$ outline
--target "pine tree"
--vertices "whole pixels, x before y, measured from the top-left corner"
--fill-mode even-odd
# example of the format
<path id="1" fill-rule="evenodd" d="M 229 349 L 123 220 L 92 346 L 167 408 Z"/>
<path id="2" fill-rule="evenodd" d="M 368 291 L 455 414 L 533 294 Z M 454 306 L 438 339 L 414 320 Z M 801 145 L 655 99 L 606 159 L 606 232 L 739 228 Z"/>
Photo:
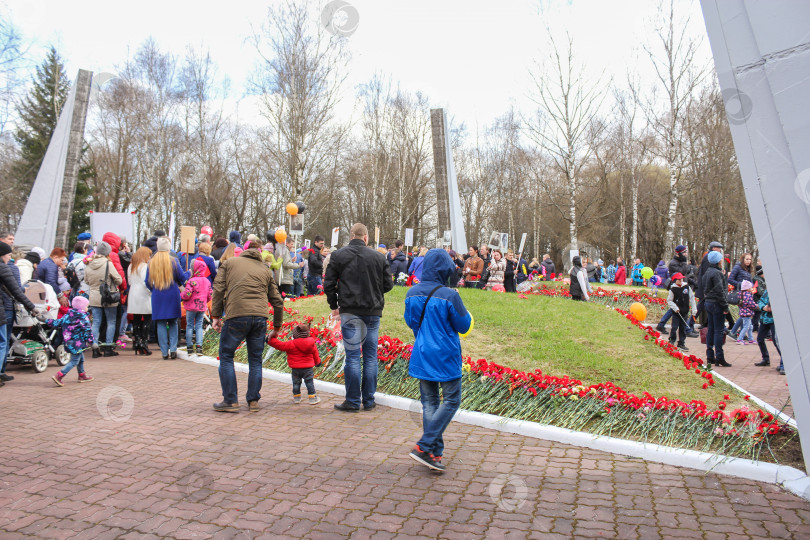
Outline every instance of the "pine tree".
<path id="1" fill-rule="evenodd" d="M 21 122 L 15 134 L 15 139 L 20 147 L 20 158 L 14 168 L 14 175 L 23 193 L 29 193 L 38 172 L 69 91 L 70 83 L 66 75 L 63 62 L 55 48 L 51 47 L 43 64 L 37 68 L 31 91 L 21 104 L 18 111 Z"/>

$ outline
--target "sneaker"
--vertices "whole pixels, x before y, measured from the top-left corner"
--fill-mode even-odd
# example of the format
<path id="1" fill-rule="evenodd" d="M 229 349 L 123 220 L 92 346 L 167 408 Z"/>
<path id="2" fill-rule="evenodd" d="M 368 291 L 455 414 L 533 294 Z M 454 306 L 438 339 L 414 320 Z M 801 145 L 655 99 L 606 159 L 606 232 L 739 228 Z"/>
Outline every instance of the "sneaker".
<path id="1" fill-rule="evenodd" d="M 736 343 L 738 345 L 744 345 L 746 344 L 744 340 L 737 340 Z"/>
<path id="2" fill-rule="evenodd" d="M 785 375 L 785 370 L 783 366 L 780 366 L 777 370 L 780 375 Z"/>
<path id="3" fill-rule="evenodd" d="M 752 340 L 748 340 L 747 343 L 749 345 L 757 344 L 756 343 L 756 341 Z"/>
<path id="4" fill-rule="evenodd" d="M 237 403 L 228 404 L 224 402 L 216 403 L 213 406 L 215 411 L 219 412 L 238 413 L 239 411 L 239 404 Z"/>
<path id="5" fill-rule="evenodd" d="M 679 345 L 678 348 L 680 351 L 685 352 L 689 352 L 689 350 L 685 345 Z"/>
<path id="6" fill-rule="evenodd" d="M 301 396 L 300 394 L 296 394 L 293 398 L 293 403 L 296 404 L 300 404 L 301 402 Z"/>
<path id="7" fill-rule="evenodd" d="M 187 346 L 187 353 L 189 356 L 194 354 L 194 350 L 193 346 Z"/>
<path id="8" fill-rule="evenodd" d="M 196 348 L 196 354 L 201 355 L 203 355 L 203 349 L 201 345 L 197 345 Z"/>
<path id="9" fill-rule="evenodd" d="M 431 454 L 422 451 L 418 445 L 415 445 L 409 454 L 409 457 L 433 470 L 444 470 L 442 465 L 437 466 Z"/>
<path id="10" fill-rule="evenodd" d="M 259 402 L 256 400 L 252 401 L 248 401 L 248 408 L 249 412 L 258 412 L 259 410 Z"/>
<path id="11" fill-rule="evenodd" d="M 658 324 L 655 328 L 655 330 L 662 334 L 664 333 L 666 329 L 665 326 L 659 325 Z"/>
<path id="12" fill-rule="evenodd" d="M 352 405 L 349 402 L 345 401 L 340 404 L 335 404 L 334 407 L 335 409 L 346 412 L 359 412 L 359 407 Z"/>
<path id="13" fill-rule="evenodd" d="M 699 332 L 694 331 L 687 333 L 687 337 L 692 338 L 699 338 L 700 336 Z"/>
<path id="14" fill-rule="evenodd" d="M 5 373 L 1 373 L 3 374 L 0 374 L 0 381 L 7 382 L 14 380 L 14 377 L 6 374 Z"/>
<path id="15" fill-rule="evenodd" d="M 53 374 L 52 379 L 56 384 L 56 385 L 61 387 L 64 386 L 62 380 L 64 376 L 64 374 L 60 371 L 59 371 L 54 375 Z"/>
<path id="16" fill-rule="evenodd" d="M 438 472 L 442 472 L 445 470 L 445 466 L 442 463 L 442 456 L 435 456 L 431 454 L 431 458 L 433 459 L 434 463 L 437 468 Z"/>
<path id="17" fill-rule="evenodd" d="M 738 340 L 738 334 L 733 333 L 729 331 L 725 334 L 732 340 Z"/>
<path id="18" fill-rule="evenodd" d="M 770 366 L 770 364 L 769 360 L 763 360 L 759 362 L 754 364 L 757 367 L 765 367 Z"/>
<path id="19" fill-rule="evenodd" d="M 362 406 L 364 407 L 362 408 L 367 411 L 373 410 L 376 406 L 376 403 L 370 403 L 372 404 Z"/>
<path id="20" fill-rule="evenodd" d="M 320 403 L 320 397 L 316 395 L 312 395 L 308 396 L 308 403 L 313 405 L 316 404 Z"/>
<path id="21" fill-rule="evenodd" d="M 81 383 L 84 382 L 88 382 L 94 380 L 94 378 L 90 375 L 85 372 L 86 373 L 80 373 L 78 377 L 78 381 Z"/>

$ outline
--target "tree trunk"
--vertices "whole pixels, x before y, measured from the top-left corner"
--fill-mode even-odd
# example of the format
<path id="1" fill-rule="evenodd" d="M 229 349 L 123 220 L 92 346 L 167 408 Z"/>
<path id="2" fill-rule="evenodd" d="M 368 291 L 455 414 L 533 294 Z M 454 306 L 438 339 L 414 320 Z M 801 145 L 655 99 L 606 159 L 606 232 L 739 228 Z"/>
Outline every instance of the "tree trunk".
<path id="1" fill-rule="evenodd" d="M 638 245 L 638 223 L 639 219 L 638 204 L 638 198 L 639 186 L 637 180 L 637 174 L 634 168 L 631 172 L 631 194 L 632 216 L 631 245 L 631 260 L 633 260 L 637 257 Z"/>
<path id="2" fill-rule="evenodd" d="M 678 205 L 678 200 L 679 196 L 678 189 L 678 175 L 674 164 L 670 161 L 669 165 L 670 169 L 670 190 L 667 217 L 667 221 L 664 239 L 664 252 L 668 252 L 673 249 L 675 223 Z"/>

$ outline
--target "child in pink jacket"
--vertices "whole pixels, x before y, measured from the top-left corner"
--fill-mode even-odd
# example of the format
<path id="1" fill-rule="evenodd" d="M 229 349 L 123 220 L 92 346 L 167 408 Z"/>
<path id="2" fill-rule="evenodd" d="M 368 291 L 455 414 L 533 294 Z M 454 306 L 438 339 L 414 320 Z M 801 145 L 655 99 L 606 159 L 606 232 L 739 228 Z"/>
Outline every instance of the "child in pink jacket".
<path id="1" fill-rule="evenodd" d="M 202 330 L 203 316 L 212 297 L 212 289 L 210 281 L 205 277 L 206 263 L 200 258 L 195 258 L 192 265 L 193 271 L 192 277 L 187 282 L 181 296 L 186 313 L 186 341 L 188 354 L 194 354 L 193 335 L 196 334 L 196 354 L 202 354 L 203 331 Z"/>

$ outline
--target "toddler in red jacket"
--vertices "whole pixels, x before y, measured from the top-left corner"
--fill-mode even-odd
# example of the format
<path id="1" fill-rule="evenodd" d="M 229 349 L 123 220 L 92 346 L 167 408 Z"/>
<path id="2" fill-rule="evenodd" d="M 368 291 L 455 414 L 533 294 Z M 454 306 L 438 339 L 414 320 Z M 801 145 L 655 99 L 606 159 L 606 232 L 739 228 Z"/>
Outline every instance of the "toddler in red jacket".
<path id="1" fill-rule="evenodd" d="M 286 352 L 288 364 L 292 368 L 293 402 L 298 405 L 301 401 L 301 382 L 304 381 L 308 392 L 308 404 L 316 404 L 320 402 L 320 398 L 316 394 L 314 383 L 314 367 L 321 364 L 321 362 L 315 339 L 310 336 L 310 327 L 306 324 L 297 324 L 292 331 L 293 340 L 282 342 L 275 338 L 268 339 L 268 344 L 274 348 Z"/>

